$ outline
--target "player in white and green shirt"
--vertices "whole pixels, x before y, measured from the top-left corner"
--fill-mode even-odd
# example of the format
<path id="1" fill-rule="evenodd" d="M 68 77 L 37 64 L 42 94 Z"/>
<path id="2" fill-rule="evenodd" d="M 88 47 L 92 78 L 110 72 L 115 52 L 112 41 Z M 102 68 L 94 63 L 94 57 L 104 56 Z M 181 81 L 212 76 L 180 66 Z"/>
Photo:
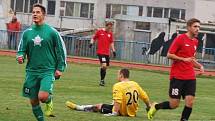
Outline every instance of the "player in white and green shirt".
<path id="1" fill-rule="evenodd" d="M 66 52 L 65 45 L 59 33 L 55 29 L 44 22 L 45 15 L 46 11 L 45 7 L 39 4 L 35 4 L 33 7 L 32 16 L 33 21 L 35 24 L 31 26 L 31 27 L 24 31 L 23 35 L 20 41 L 17 53 L 17 60 L 19 64 L 22 64 L 27 56 L 26 75 L 25 82 L 23 88 L 23 96 L 28 97 L 32 106 L 33 112 L 38 121 L 44 121 L 43 113 L 39 102 L 46 103 L 46 107 L 45 114 L 48 116 L 53 116 L 53 105 L 52 98 L 53 84 L 54 80 L 60 78 L 66 66 Z"/>

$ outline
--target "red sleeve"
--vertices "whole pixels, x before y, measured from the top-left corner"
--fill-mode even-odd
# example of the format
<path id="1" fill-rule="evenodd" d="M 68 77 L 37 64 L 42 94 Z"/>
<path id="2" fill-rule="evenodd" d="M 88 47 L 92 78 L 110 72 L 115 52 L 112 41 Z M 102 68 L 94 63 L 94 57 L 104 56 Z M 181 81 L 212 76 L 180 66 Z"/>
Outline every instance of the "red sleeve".
<path id="1" fill-rule="evenodd" d="M 113 33 L 111 31 L 111 42 L 110 40 L 111 44 L 114 40 Z"/>
<path id="2" fill-rule="evenodd" d="M 94 42 L 96 39 L 98 39 L 99 31 L 100 30 L 97 30 L 93 37 Z"/>
<path id="3" fill-rule="evenodd" d="M 180 47 L 182 38 L 183 37 L 179 36 L 177 38 L 176 37 L 170 47 L 168 52 L 171 54 L 175 54 L 178 50 Z"/>

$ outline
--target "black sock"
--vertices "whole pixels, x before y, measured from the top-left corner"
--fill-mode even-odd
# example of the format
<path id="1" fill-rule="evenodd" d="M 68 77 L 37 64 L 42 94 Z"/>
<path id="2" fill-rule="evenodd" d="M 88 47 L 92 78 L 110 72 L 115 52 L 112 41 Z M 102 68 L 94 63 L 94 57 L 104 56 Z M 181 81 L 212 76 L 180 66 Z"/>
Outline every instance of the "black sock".
<path id="1" fill-rule="evenodd" d="M 100 72 L 101 80 L 105 80 L 104 79 L 106 75 L 106 69 L 102 68 L 100 68 Z"/>
<path id="2" fill-rule="evenodd" d="M 170 104 L 169 106 L 169 101 L 166 101 L 155 105 L 155 107 L 157 110 L 162 109 L 171 109 Z"/>
<path id="3" fill-rule="evenodd" d="M 188 121 L 189 118 L 192 111 L 192 108 L 185 106 L 182 113 L 181 120 L 182 121 Z"/>

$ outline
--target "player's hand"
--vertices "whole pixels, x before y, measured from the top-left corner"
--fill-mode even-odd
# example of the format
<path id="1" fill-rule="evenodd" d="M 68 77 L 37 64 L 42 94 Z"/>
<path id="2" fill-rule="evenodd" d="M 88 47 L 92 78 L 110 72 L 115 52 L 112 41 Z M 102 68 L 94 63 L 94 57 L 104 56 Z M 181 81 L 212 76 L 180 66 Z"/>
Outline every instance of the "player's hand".
<path id="1" fill-rule="evenodd" d="M 113 51 L 113 58 L 116 58 L 116 53 L 117 52 Z"/>
<path id="2" fill-rule="evenodd" d="M 119 114 L 116 112 L 111 112 L 113 113 L 104 114 L 104 116 L 117 116 Z"/>
<path id="3" fill-rule="evenodd" d="M 196 59 L 193 57 L 189 57 L 187 58 L 183 58 L 183 61 L 187 62 L 191 62 Z"/>
<path id="4" fill-rule="evenodd" d="M 18 63 L 20 64 L 24 63 L 24 61 L 23 56 L 19 56 L 17 59 Z"/>
<path id="5" fill-rule="evenodd" d="M 92 48 L 93 44 L 91 42 L 89 45 L 89 48 Z"/>
<path id="6" fill-rule="evenodd" d="M 58 70 L 56 70 L 55 73 L 55 80 L 60 79 L 60 77 L 62 74 L 63 73 Z"/>
<path id="7" fill-rule="evenodd" d="M 204 67 L 202 65 L 200 68 L 200 74 L 204 73 Z"/>

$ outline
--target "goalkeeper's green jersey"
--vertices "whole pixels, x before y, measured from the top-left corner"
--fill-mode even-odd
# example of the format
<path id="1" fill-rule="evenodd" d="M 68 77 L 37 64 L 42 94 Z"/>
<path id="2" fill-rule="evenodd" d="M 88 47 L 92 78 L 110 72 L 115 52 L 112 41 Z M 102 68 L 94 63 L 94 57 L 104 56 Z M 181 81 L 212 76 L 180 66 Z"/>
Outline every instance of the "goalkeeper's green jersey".
<path id="1" fill-rule="evenodd" d="M 62 72 L 65 69 L 66 65 L 66 50 L 64 42 L 59 33 L 52 27 L 45 23 L 41 25 L 32 25 L 31 27 L 24 31 L 18 47 L 17 56 L 17 57 L 21 56 L 25 59 L 27 54 L 27 60 L 26 71 L 29 72 L 37 72 L 41 73 L 42 72 L 53 71 L 58 70 Z"/>

